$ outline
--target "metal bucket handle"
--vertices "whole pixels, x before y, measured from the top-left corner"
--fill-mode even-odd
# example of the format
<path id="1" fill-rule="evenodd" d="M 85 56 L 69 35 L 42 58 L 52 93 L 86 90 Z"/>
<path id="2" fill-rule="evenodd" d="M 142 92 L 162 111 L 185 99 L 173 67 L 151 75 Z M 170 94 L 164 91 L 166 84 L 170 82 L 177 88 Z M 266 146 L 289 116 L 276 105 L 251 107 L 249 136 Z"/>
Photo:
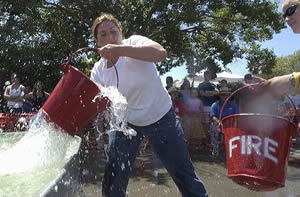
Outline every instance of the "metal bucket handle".
<path id="1" fill-rule="evenodd" d="M 229 100 L 230 100 L 232 96 L 243 89 L 247 88 L 251 86 L 259 85 L 259 83 L 254 83 L 256 84 L 251 84 L 243 86 L 239 88 L 233 92 L 227 97 L 222 106 L 219 117 L 219 127 L 223 128 L 222 121 L 222 117 L 221 119 L 223 112 L 224 108 L 227 104 Z M 289 101 L 294 109 L 296 115 L 297 121 L 298 123 L 299 121 L 299 117 L 300 117 L 295 105 L 291 98 L 286 94 L 283 95 L 287 98 L 288 98 Z M 298 128 L 298 125 L 295 126 Z M 296 133 L 295 136 L 297 135 Z M 223 130 L 222 128 L 221 130 Z"/>
<path id="2" fill-rule="evenodd" d="M 77 55 L 79 52 L 84 51 L 93 51 L 97 53 L 99 49 L 98 48 L 88 47 L 83 47 L 85 48 L 81 48 L 77 50 L 70 55 L 65 63 L 61 65 L 61 70 L 65 73 L 67 73 L 69 71 L 70 67 L 71 67 L 70 62 L 76 54 Z M 119 79 L 118 72 L 115 65 L 113 65 L 114 68 L 116 72 L 117 82 L 117 89 L 119 85 Z"/>

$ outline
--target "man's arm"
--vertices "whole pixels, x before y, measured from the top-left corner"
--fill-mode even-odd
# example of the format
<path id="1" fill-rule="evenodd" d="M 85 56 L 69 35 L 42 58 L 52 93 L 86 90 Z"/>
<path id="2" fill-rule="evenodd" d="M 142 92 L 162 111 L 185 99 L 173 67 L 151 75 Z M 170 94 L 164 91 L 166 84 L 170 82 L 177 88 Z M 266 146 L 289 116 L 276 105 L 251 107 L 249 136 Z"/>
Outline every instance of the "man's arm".
<path id="1" fill-rule="evenodd" d="M 257 76 L 252 75 L 253 82 L 256 83 L 264 82 L 266 80 L 262 78 Z"/>
<path id="2" fill-rule="evenodd" d="M 294 82 L 293 84 L 294 74 L 286 74 L 288 75 L 284 75 L 272 78 L 264 82 L 264 84 L 267 88 L 267 90 L 271 91 L 276 94 L 280 95 L 285 94 L 300 94 L 300 88 L 295 88 Z M 299 77 L 300 77 L 300 73 L 296 73 L 298 74 L 298 80 L 300 80 Z"/>
<path id="3" fill-rule="evenodd" d="M 120 56 L 125 56 L 145 61 L 154 62 L 160 62 L 166 59 L 167 55 L 167 53 L 165 49 L 158 43 L 151 40 L 150 40 L 142 45 L 118 45 L 110 44 L 106 45 L 103 47 L 98 49 L 98 53 L 103 57 L 108 60 L 113 62 L 117 60 Z"/>

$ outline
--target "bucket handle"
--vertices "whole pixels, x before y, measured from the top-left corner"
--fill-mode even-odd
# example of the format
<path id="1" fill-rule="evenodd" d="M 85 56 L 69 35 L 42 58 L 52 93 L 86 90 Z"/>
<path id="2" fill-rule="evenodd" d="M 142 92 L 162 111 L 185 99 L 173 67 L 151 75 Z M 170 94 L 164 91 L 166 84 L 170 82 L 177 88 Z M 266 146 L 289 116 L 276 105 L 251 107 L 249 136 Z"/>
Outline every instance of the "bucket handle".
<path id="1" fill-rule="evenodd" d="M 70 62 L 73 58 L 78 53 L 82 51 L 93 51 L 97 53 L 99 49 L 98 48 L 88 47 L 83 47 L 85 48 L 81 48 L 77 50 L 70 55 L 65 63 L 61 65 L 61 70 L 65 73 L 67 73 L 69 71 L 70 67 L 71 67 Z M 115 65 L 113 65 L 114 68 L 116 72 L 117 82 L 117 89 L 119 86 L 119 79 L 118 72 Z"/>
<path id="2" fill-rule="evenodd" d="M 87 47 L 83 47 L 85 48 L 81 48 L 77 50 L 70 55 L 65 63 L 61 65 L 61 70 L 65 73 L 67 73 L 69 71 L 70 67 L 71 67 L 70 62 L 73 58 L 78 53 L 84 50 L 89 51 L 93 51 L 97 52 L 98 50 L 97 48 Z"/>
<path id="3" fill-rule="evenodd" d="M 224 108 L 227 104 L 229 100 L 230 100 L 232 96 L 243 89 L 248 88 L 248 87 L 257 85 L 260 83 L 254 83 L 256 84 L 251 84 L 243 86 L 239 88 L 233 92 L 227 97 L 222 106 L 219 117 L 219 128 L 220 128 L 224 127 L 222 125 L 222 116 Z M 298 112 L 294 103 L 290 97 L 286 94 L 283 95 L 288 98 L 289 102 L 291 103 L 293 108 L 294 108 L 295 114 L 296 114 L 297 122 L 299 122 L 299 112 Z M 298 129 L 298 125 L 296 125 L 297 127 Z M 222 131 L 224 130 L 222 129 L 221 129 Z"/>

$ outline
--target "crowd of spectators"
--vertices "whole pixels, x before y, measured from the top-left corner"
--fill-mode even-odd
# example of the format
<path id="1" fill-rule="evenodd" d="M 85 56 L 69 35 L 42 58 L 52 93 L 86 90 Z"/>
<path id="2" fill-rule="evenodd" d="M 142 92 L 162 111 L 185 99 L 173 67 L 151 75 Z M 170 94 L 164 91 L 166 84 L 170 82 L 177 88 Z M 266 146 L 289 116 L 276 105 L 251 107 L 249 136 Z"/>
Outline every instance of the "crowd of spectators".
<path id="1" fill-rule="evenodd" d="M 3 97 L 5 104 L 2 105 L 2 107 L 1 111 L 4 113 L 26 113 L 37 112 L 42 106 L 45 102 L 49 96 L 49 93 L 45 91 L 43 82 L 41 81 L 36 81 L 32 89 L 32 91 L 30 86 L 25 86 L 20 83 L 20 80 L 16 73 L 13 73 L 11 76 L 10 81 L 5 82 L 5 84 L 3 88 L 4 94 L 3 92 Z"/>
<path id="2" fill-rule="evenodd" d="M 221 139 L 218 135 L 217 128 L 219 124 L 218 118 L 219 118 L 221 108 L 225 100 L 230 94 L 232 92 L 229 87 L 226 79 L 221 80 L 217 85 L 211 81 L 212 77 L 211 71 L 206 71 L 204 74 L 204 81 L 200 83 L 198 87 L 191 87 L 189 79 L 184 79 L 180 89 L 173 85 L 173 79 L 170 75 L 166 79 L 166 88 L 170 94 L 177 117 L 181 122 L 187 143 L 192 146 L 196 143 L 199 144 L 210 145 L 213 156 L 218 156 L 218 143 L 216 139 Z M 223 117 L 233 114 L 239 113 L 239 108 L 233 99 L 224 107 L 224 112 Z"/>
<path id="3" fill-rule="evenodd" d="M 219 119 L 222 107 L 226 99 L 231 95 L 233 91 L 225 78 L 217 82 L 219 83 L 212 82 L 211 73 L 210 71 L 204 71 L 204 80 L 196 87 L 192 87 L 189 80 L 185 77 L 180 88 L 175 87 L 173 84 L 173 79 L 170 75 L 166 78 L 166 82 L 168 81 L 167 89 L 172 99 L 173 105 L 178 118 L 181 122 L 188 145 L 194 146 L 196 139 L 196 144 L 208 145 L 213 156 L 218 156 L 220 150 L 218 150 L 220 142 L 224 142 L 224 138 L 220 130 L 220 124 Z M 244 76 L 244 81 L 234 88 L 240 88 L 240 91 L 236 92 L 236 94 L 231 96 L 231 99 L 227 102 L 221 115 L 221 119 L 232 114 L 247 113 L 268 113 L 283 116 L 283 114 L 291 108 L 290 101 L 285 99 L 274 98 L 267 94 L 260 96 L 244 90 L 248 90 L 240 86 L 251 86 L 254 84 L 262 83 L 266 80 L 264 79 L 249 73 Z M 293 102 L 297 103 L 296 106 L 298 110 L 300 105 L 296 102 L 299 96 L 295 96 L 295 98 L 291 96 Z M 284 102 L 288 102 L 288 106 L 284 108 L 282 106 Z M 278 109 L 285 109 L 284 113 Z"/>
<path id="4" fill-rule="evenodd" d="M 174 86 L 174 82 L 171 76 L 166 77 L 166 89 L 171 97 L 172 103 L 178 119 L 179 119 L 184 130 L 185 137 L 188 143 L 192 144 L 194 139 L 201 143 L 209 143 L 212 147 L 212 154 L 216 156 L 218 152 L 218 136 L 220 132 L 217 132 L 217 128 L 219 124 L 219 120 L 220 110 L 225 100 L 230 95 L 231 90 L 228 86 L 227 80 L 225 79 L 220 80 L 217 84 L 211 81 L 211 71 L 204 71 L 204 80 L 196 87 L 192 87 L 188 79 L 184 79 L 180 88 Z M 1 112 L 6 113 L 26 113 L 37 112 L 45 102 L 49 96 L 49 93 L 45 91 L 43 81 L 36 81 L 32 89 L 31 87 L 22 85 L 16 73 L 12 73 L 10 81 L 5 82 L 3 89 L 3 98 L 6 104 L 2 106 Z M 225 107 L 222 117 L 245 111 L 247 106 L 251 106 L 252 105 L 247 105 L 240 100 L 236 102 L 233 98 Z M 244 85 L 262 82 L 264 79 L 247 73 L 244 77 Z M 233 110 L 227 110 L 228 107 Z M 228 90 L 224 93 L 224 89 Z"/>

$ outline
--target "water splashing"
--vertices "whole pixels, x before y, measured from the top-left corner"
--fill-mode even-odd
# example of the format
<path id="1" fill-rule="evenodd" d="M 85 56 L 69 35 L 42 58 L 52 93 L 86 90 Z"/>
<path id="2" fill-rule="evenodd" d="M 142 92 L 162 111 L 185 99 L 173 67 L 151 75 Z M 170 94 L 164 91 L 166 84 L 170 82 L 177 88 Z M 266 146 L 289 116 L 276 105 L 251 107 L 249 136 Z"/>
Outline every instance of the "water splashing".
<path id="1" fill-rule="evenodd" d="M 29 129 L 21 140 L 17 143 L 11 148 L 7 150 L 0 153 L 0 176 L 16 173 L 20 173 L 34 168 L 51 166 L 56 162 L 64 159 L 67 149 L 70 144 L 72 137 L 66 133 L 58 130 L 53 124 L 46 122 L 41 113 L 39 113 L 31 123 Z"/>
<path id="2" fill-rule="evenodd" d="M 98 115 L 98 116 L 97 120 L 101 119 L 101 115 L 109 119 L 109 131 L 107 132 L 114 131 L 120 131 L 124 133 L 124 135 L 129 136 L 134 136 L 136 135 L 136 131 L 128 127 L 126 113 L 127 115 L 127 105 L 128 105 L 125 97 L 121 95 L 115 87 L 110 87 L 104 88 L 106 87 L 100 87 L 101 91 L 99 95 L 97 95 L 95 99 L 100 98 L 107 97 L 111 101 L 110 105 L 106 111 L 102 114 Z"/>

